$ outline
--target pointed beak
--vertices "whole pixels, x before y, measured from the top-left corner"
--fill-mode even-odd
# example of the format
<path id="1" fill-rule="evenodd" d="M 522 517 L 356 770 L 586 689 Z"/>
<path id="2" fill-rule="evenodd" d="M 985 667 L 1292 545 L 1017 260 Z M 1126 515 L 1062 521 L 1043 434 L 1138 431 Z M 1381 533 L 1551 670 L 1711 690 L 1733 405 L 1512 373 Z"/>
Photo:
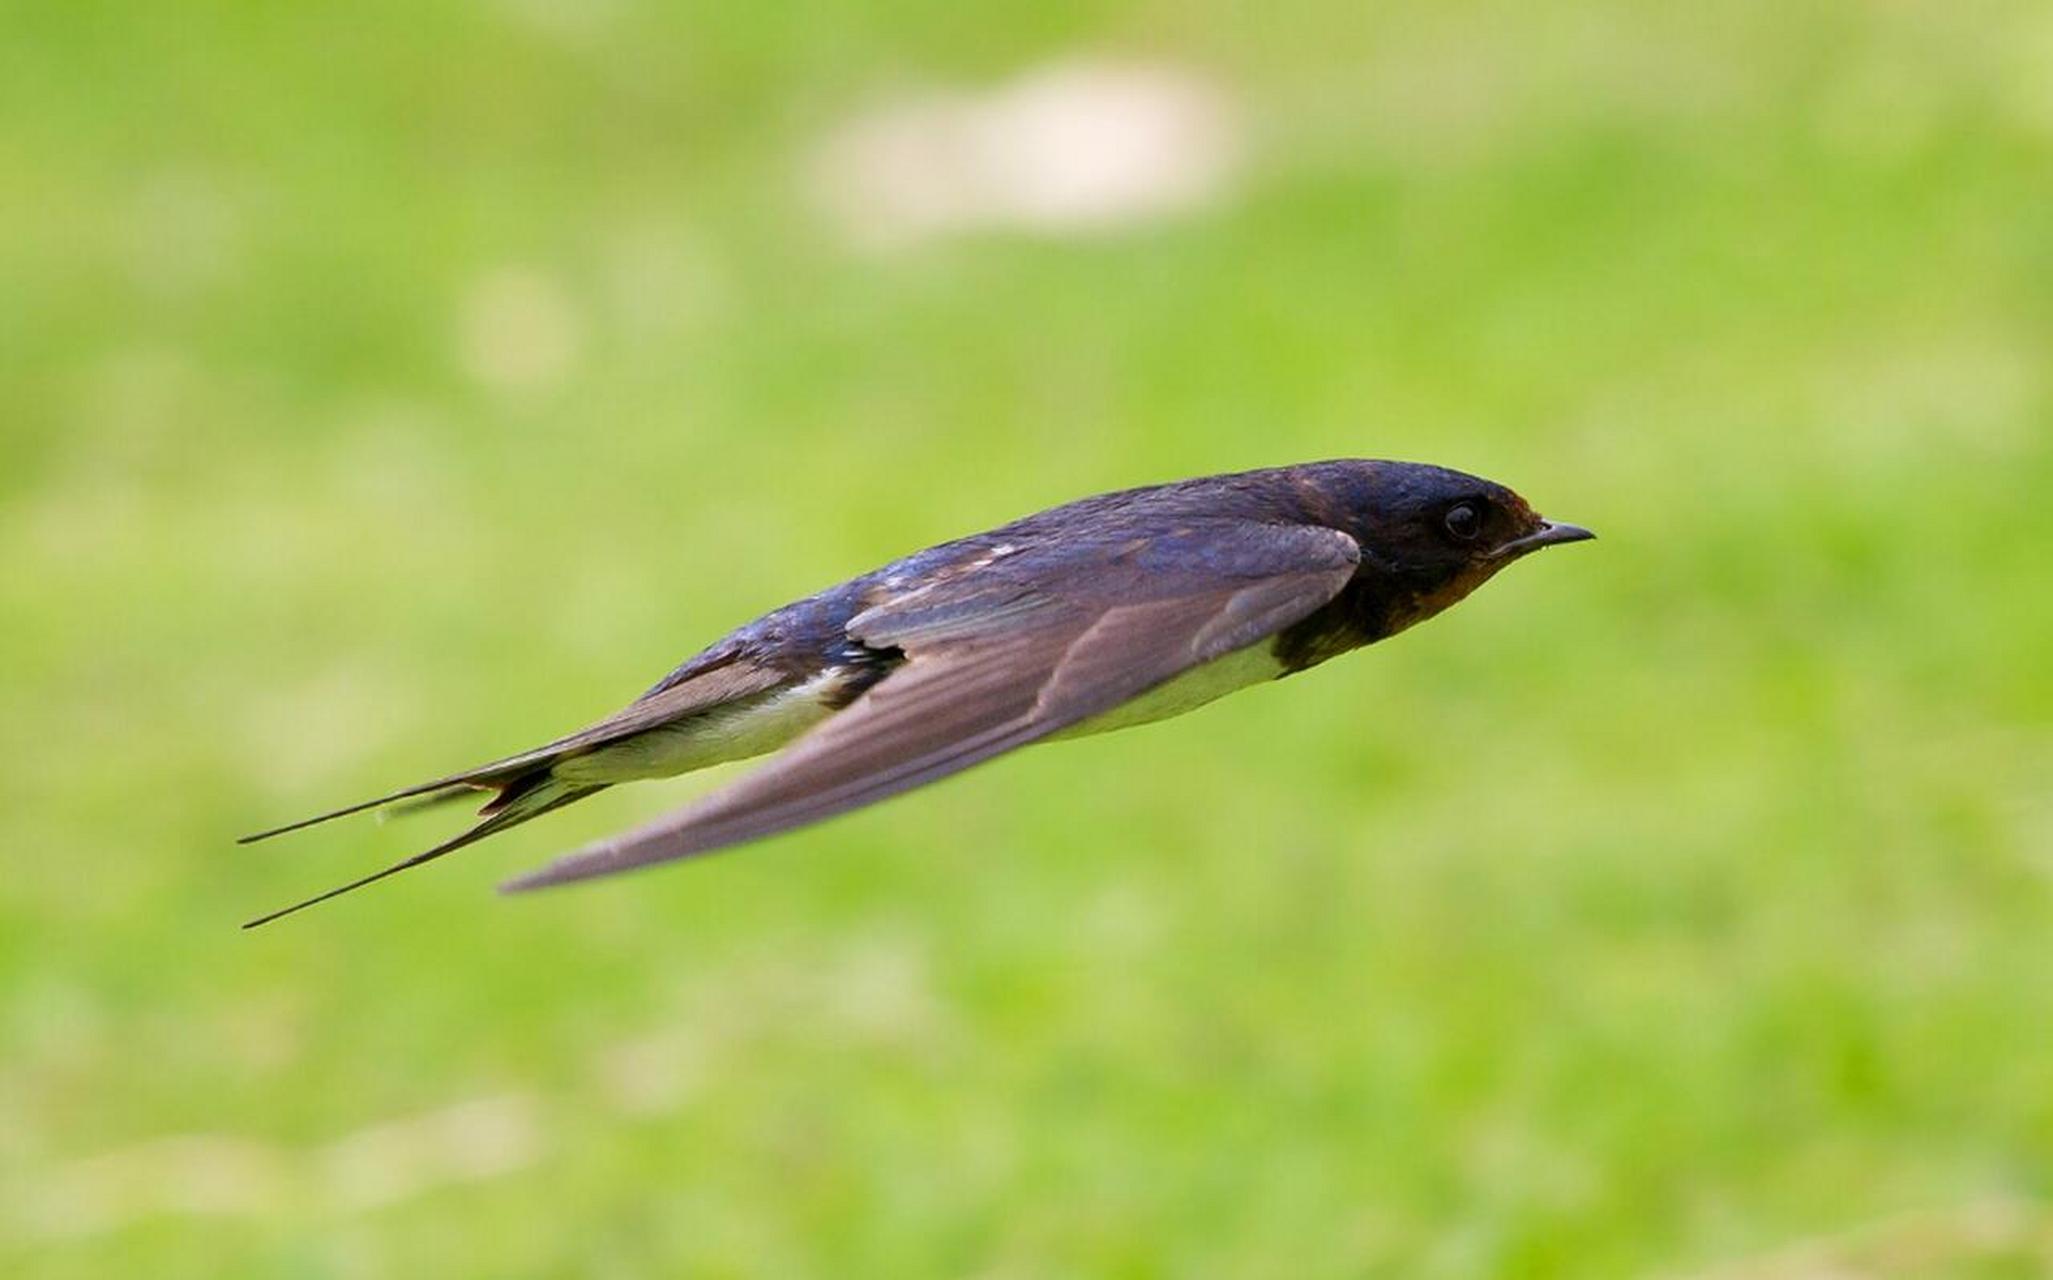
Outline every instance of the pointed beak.
<path id="1" fill-rule="evenodd" d="M 1494 555 L 1498 558 L 1509 558 L 1525 554 L 1542 547 L 1594 539 L 1596 535 L 1590 530 L 1578 525 L 1544 520 L 1538 531 L 1507 543 L 1500 547 Z"/>

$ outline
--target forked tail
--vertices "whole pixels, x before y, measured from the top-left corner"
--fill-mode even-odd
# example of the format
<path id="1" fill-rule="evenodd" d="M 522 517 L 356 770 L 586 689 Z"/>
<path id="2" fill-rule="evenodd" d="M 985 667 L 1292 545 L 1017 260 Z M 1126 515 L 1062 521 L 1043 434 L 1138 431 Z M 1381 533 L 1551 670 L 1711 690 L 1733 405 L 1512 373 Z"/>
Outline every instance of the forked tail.
<path id="1" fill-rule="evenodd" d="M 545 771 L 503 784 L 500 794 L 481 810 L 481 821 L 445 842 L 368 875 L 246 922 L 242 928 L 253 928 L 355 890 L 427 862 L 605 789 L 603 785 L 579 785 L 556 779 Z M 434 788 L 421 788 L 310 820 L 316 822 L 373 807 L 378 804 L 429 794 Z M 244 839 L 243 843 L 306 826 L 309 821 Z"/>

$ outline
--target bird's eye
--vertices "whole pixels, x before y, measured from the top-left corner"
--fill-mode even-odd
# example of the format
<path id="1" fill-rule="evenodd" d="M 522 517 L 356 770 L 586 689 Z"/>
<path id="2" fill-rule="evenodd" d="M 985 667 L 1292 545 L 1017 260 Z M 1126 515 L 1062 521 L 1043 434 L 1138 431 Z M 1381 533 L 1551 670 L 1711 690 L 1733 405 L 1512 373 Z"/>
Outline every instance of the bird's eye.
<path id="1" fill-rule="evenodd" d="M 1447 511 L 1444 517 L 1444 526 L 1450 535 L 1461 541 L 1473 540 L 1482 530 L 1482 518 L 1473 504 L 1463 503 L 1454 506 Z"/>

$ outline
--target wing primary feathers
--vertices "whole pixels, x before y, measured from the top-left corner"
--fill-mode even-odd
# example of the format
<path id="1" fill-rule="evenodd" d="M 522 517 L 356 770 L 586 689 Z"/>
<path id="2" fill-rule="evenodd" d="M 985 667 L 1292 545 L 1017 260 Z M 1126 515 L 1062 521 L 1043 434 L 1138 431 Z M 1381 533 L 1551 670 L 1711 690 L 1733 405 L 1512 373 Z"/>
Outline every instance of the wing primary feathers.
<path id="1" fill-rule="evenodd" d="M 720 849 L 831 817 L 985 759 L 1015 745 L 1032 727 L 1023 720 L 1030 696 L 1004 722 L 956 734 L 937 719 L 952 708 L 932 705 L 932 685 L 948 683 L 944 696 L 969 697 L 981 689 L 994 696 L 1020 692 L 991 674 L 1003 664 L 994 663 L 992 669 L 948 682 L 946 674 L 901 684 L 881 710 L 870 710 L 870 730 L 857 721 L 857 736 L 888 736 L 894 729 L 874 722 L 885 717 L 903 733 L 935 732 L 946 741 L 938 751 L 916 752 L 875 770 L 837 748 L 835 739 L 817 730 L 771 763 L 678 814 L 561 859 L 502 885 L 502 893 L 522 892 Z M 838 766 L 848 776 L 833 777 Z"/>

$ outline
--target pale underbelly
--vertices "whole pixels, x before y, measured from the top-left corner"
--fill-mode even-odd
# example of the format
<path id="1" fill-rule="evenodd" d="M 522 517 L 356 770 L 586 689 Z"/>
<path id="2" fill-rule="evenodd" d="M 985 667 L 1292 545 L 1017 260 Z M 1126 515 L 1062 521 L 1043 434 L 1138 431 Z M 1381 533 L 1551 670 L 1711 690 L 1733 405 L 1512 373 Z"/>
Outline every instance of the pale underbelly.
<path id="1" fill-rule="evenodd" d="M 685 720 L 558 763 L 553 774 L 570 782 L 607 784 L 668 777 L 717 764 L 749 758 L 779 749 L 832 714 L 824 701 L 846 673 L 836 670 L 801 684 L 728 706 L 715 708 Z"/>
<path id="2" fill-rule="evenodd" d="M 1117 708 L 1058 733 L 1053 738 L 1073 738 L 1149 723 L 1180 715 L 1243 688 L 1273 680 L 1283 672 L 1282 664 L 1274 657 L 1272 644 L 1265 642 L 1241 649 L 1190 671 Z"/>
<path id="3" fill-rule="evenodd" d="M 554 776 L 575 784 L 609 784 L 668 777 L 717 764 L 749 758 L 779 749 L 832 714 L 822 699 L 830 699 L 846 673 L 835 669 L 803 684 L 727 707 L 711 709 L 699 716 L 581 755 L 559 761 Z M 1115 709 L 1052 735 L 1050 740 L 1085 736 L 1162 720 L 1193 710 L 1229 693 L 1276 678 L 1283 671 L 1269 644 L 1259 643 L 1192 670 Z"/>

